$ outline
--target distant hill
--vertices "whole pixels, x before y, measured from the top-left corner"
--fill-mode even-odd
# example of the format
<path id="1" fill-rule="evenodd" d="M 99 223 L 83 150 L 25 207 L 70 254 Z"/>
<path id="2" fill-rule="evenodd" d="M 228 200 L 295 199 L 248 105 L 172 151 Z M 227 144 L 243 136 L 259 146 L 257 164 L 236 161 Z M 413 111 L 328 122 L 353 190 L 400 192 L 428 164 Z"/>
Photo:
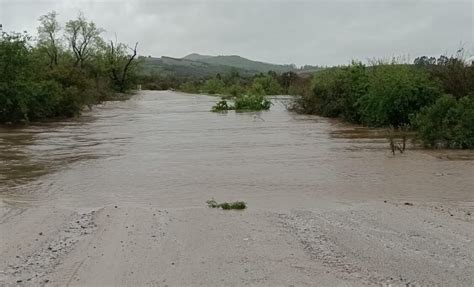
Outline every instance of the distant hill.
<path id="1" fill-rule="evenodd" d="M 237 55 L 219 56 L 205 56 L 197 54 L 190 54 L 182 59 L 194 59 L 192 60 L 214 65 L 229 66 L 245 70 L 265 73 L 269 71 L 282 72 L 292 71 L 297 68 L 293 65 L 281 65 L 273 64 L 250 60 Z"/>
<path id="2" fill-rule="evenodd" d="M 236 70 L 240 74 L 246 76 L 252 75 L 258 72 L 253 71 L 248 71 L 243 69 L 239 69 L 231 66 L 227 66 L 219 65 L 179 58 L 173 58 L 164 56 L 160 58 L 148 57 L 140 57 L 142 64 L 142 73 L 145 75 L 152 75 L 173 76 L 181 78 L 189 78 L 200 79 L 212 77 L 218 74 L 225 74 Z"/>
<path id="3" fill-rule="evenodd" d="M 184 60 L 198 61 L 202 61 L 213 57 L 214 56 L 205 55 L 201 55 L 196 53 L 192 53 L 182 58 Z"/>
<path id="4" fill-rule="evenodd" d="M 250 60 L 236 55 L 222 56 L 218 56 L 202 55 L 194 53 L 181 58 L 173 58 L 164 56 L 160 58 L 150 57 L 141 57 L 144 74 L 151 74 L 172 75 L 177 77 L 196 78 L 205 78 L 214 76 L 217 74 L 226 74 L 235 71 L 244 76 L 246 76 L 273 71 L 280 73 L 292 71 L 301 73 L 307 70 L 316 70 L 320 67 L 308 66 L 304 66 L 309 69 L 299 69 L 294 65 L 280 65 Z"/>

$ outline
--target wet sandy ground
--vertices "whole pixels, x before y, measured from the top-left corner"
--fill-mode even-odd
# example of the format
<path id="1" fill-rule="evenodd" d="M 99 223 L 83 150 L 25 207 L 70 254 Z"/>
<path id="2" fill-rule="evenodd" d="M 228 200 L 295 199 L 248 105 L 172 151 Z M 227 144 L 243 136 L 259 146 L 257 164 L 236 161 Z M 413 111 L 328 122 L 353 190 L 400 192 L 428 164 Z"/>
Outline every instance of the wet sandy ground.
<path id="1" fill-rule="evenodd" d="M 22 129 L 1 129 L 0 134 L 0 179 L 3 183 L 0 187 L 0 283 L 13 285 L 92 286 L 126 285 L 130 286 L 237 285 L 290 286 L 440 285 L 451 286 L 472 286 L 474 265 L 473 221 L 474 203 L 474 165 L 471 152 L 409 150 L 405 155 L 392 157 L 380 133 L 316 117 L 288 114 L 277 100 L 269 113 L 249 114 L 214 114 L 207 111 L 216 98 L 165 92 L 144 92 L 128 102 L 108 103 L 87 113 L 79 120 L 37 125 Z M 213 197 L 219 200 L 245 200 L 249 209 L 242 211 L 225 211 L 206 208 L 205 201 Z"/>

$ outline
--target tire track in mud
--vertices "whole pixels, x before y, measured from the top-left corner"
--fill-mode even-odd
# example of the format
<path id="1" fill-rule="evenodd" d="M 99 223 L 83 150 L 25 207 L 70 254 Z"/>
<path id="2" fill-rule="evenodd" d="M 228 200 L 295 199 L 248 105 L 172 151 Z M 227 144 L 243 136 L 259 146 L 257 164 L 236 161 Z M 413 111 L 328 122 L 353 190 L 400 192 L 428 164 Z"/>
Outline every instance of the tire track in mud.
<path id="1" fill-rule="evenodd" d="M 295 235 L 305 251 L 309 254 L 312 259 L 320 262 L 324 265 L 331 268 L 338 276 L 344 279 L 348 277 L 352 277 L 361 281 L 365 284 L 377 284 L 382 278 L 375 278 L 366 270 L 357 265 L 350 262 L 340 249 L 335 242 L 330 239 L 327 235 L 327 231 L 321 226 L 328 224 L 328 221 L 321 217 L 311 214 L 313 218 L 307 221 L 301 217 L 300 213 L 296 214 L 277 214 L 284 229 Z"/>
<path id="2" fill-rule="evenodd" d="M 24 208 L 18 208 L 4 207 L 5 211 L 3 213 L 0 217 L 0 224 L 3 224 L 7 222 L 12 218 L 21 214 L 27 210 Z"/>
<path id="3" fill-rule="evenodd" d="M 315 260 L 332 269 L 340 278 L 355 279 L 363 284 L 416 286 L 423 285 L 443 285 L 472 286 L 473 278 L 469 271 L 474 267 L 474 258 L 471 223 L 459 220 L 444 216 L 434 217 L 426 211 L 412 207 L 385 205 L 381 206 L 368 205 L 344 211 L 318 212 L 306 210 L 293 211 L 287 214 L 278 214 L 279 224 L 286 230 L 294 235 L 301 244 L 303 249 Z"/>
<path id="4" fill-rule="evenodd" d="M 94 219 L 96 211 L 91 211 L 84 213 L 75 213 L 68 219 L 66 223 L 61 226 L 55 236 L 47 239 L 44 243 L 31 254 L 22 256 L 16 256 L 16 262 L 9 265 L 0 281 L 1 284 L 24 285 L 30 285 L 41 286 L 47 284 L 50 280 L 46 277 L 61 263 L 61 259 L 71 252 L 79 241 L 86 239 L 90 234 L 96 230 L 96 226 Z"/>

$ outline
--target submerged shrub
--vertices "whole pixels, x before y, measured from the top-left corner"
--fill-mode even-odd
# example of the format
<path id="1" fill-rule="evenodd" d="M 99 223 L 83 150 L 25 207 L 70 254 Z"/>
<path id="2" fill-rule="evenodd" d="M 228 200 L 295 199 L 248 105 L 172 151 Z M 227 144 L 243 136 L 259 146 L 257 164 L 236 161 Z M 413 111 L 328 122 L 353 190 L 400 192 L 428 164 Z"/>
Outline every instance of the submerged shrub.
<path id="1" fill-rule="evenodd" d="M 430 79 L 429 74 L 425 72 L 406 65 L 379 65 L 372 68 L 369 74 L 369 82 L 367 94 L 360 98 L 357 105 L 361 116 L 362 123 L 372 126 L 391 126 L 398 127 L 410 124 L 411 120 L 421 108 L 431 105 L 440 96 L 441 91 L 437 83 Z"/>
<path id="2" fill-rule="evenodd" d="M 298 112 L 320 115 L 330 117 L 341 117 L 350 122 L 361 123 L 372 126 L 389 126 L 398 127 L 410 124 L 411 120 L 421 108 L 432 104 L 441 94 L 441 90 L 439 84 L 431 78 L 429 74 L 424 70 L 406 65 L 390 64 L 384 64 L 368 67 L 360 63 L 353 62 L 349 67 L 339 67 L 320 71 L 314 75 L 311 85 L 311 94 L 297 97 L 292 108 Z"/>
<path id="3" fill-rule="evenodd" d="M 466 148 L 474 148 L 474 95 L 467 96 L 457 100 L 452 95 L 444 95 L 437 100 L 433 105 L 425 108 L 420 112 L 416 118 L 416 125 L 418 129 L 418 135 L 425 145 L 431 147 Z"/>
<path id="4" fill-rule="evenodd" d="M 314 113 L 329 117 L 336 117 L 341 115 L 343 107 L 343 101 L 348 92 L 347 89 L 347 74 L 345 69 L 335 68 L 333 69 L 329 69 L 316 74 L 313 79 L 312 83 L 312 96 L 313 100 L 310 100 L 308 108 L 310 109 L 310 113 Z"/>
<path id="5" fill-rule="evenodd" d="M 244 89 L 241 85 L 237 84 L 233 84 L 227 89 L 226 93 L 232 97 L 236 97 L 244 93 Z"/>
<path id="6" fill-rule="evenodd" d="M 222 99 L 222 100 L 218 102 L 212 107 L 211 111 L 214 112 L 221 112 L 225 111 L 232 110 L 235 108 L 229 105 L 228 104 L 226 100 Z"/>
<path id="7" fill-rule="evenodd" d="M 264 95 L 241 95 L 243 96 L 236 97 L 234 103 L 235 110 L 240 111 L 255 111 L 266 110 L 270 109 L 271 105 L 271 101 L 267 99 Z"/>
<path id="8" fill-rule="evenodd" d="M 347 120 L 353 122 L 359 122 L 360 116 L 357 106 L 359 98 L 367 93 L 368 83 L 368 78 L 365 65 L 354 62 L 348 67 L 334 68 L 321 71 L 315 74 L 311 82 L 311 92 L 297 97 L 293 104 L 292 109 L 298 112 L 320 115 L 330 117 L 342 117 Z"/>
<path id="9" fill-rule="evenodd" d="M 337 67 L 328 69 L 315 73 L 312 80 L 310 92 L 295 98 L 289 109 L 300 113 L 315 114 L 330 117 L 339 117 L 351 122 L 360 123 L 370 126 L 392 127 L 397 130 L 407 127 L 414 128 L 425 145 L 435 147 L 440 146 L 452 148 L 474 148 L 473 132 L 474 126 L 473 114 L 474 80 L 474 65 L 470 65 L 458 56 L 449 58 L 442 55 L 439 59 L 423 57 L 416 60 L 414 65 L 380 62 L 372 66 L 365 66 L 359 63 L 354 63 L 347 67 Z M 396 147 L 395 142 L 391 140 L 392 151 Z M 452 96 L 440 96 L 443 94 L 451 94 Z"/>

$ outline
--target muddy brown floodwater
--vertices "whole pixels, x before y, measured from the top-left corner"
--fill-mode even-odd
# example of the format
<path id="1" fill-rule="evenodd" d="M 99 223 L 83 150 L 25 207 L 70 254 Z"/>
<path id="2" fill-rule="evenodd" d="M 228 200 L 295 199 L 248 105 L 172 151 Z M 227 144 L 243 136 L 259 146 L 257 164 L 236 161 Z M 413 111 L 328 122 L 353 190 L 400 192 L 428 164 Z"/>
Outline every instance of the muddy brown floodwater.
<path id="1" fill-rule="evenodd" d="M 106 103 L 86 112 L 80 118 L 50 123 L 35 124 L 22 128 L 0 128 L 0 283 L 55 285 L 288 285 L 452 284 L 468 286 L 473 284 L 474 256 L 473 233 L 474 189 L 474 151 L 428 151 L 410 148 L 405 154 L 392 156 L 382 132 L 319 117 L 293 114 L 285 110 L 285 97 L 274 98 L 271 111 L 251 113 L 210 113 L 210 108 L 217 99 L 213 97 L 167 92 L 144 91 L 127 101 Z M 249 208 L 242 212 L 227 212 L 205 208 L 205 201 L 211 198 L 221 201 L 245 200 Z"/>

